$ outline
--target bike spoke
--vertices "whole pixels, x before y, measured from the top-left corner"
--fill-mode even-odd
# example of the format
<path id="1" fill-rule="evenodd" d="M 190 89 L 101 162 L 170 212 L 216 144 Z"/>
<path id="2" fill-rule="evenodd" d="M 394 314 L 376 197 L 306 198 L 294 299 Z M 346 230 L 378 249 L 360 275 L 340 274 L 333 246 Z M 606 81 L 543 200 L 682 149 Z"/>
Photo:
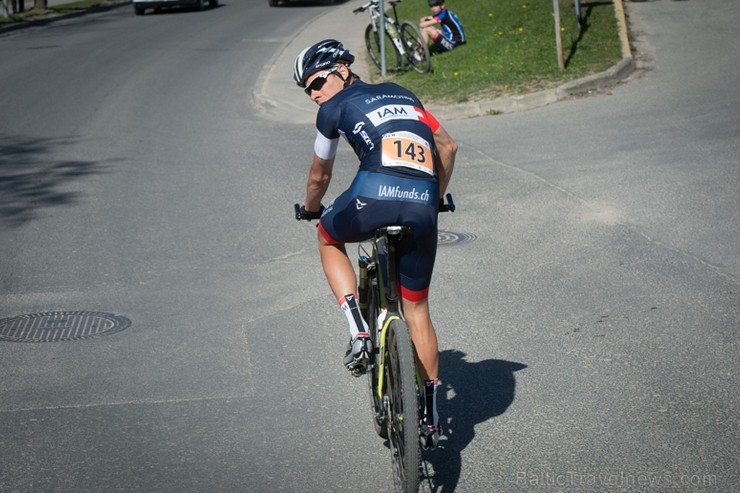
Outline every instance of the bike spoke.
<path id="1" fill-rule="evenodd" d="M 401 24 L 400 34 L 403 44 L 407 51 L 405 56 L 408 63 L 419 73 L 426 73 L 430 71 L 431 67 L 431 62 L 429 50 L 418 28 L 408 20 Z"/>

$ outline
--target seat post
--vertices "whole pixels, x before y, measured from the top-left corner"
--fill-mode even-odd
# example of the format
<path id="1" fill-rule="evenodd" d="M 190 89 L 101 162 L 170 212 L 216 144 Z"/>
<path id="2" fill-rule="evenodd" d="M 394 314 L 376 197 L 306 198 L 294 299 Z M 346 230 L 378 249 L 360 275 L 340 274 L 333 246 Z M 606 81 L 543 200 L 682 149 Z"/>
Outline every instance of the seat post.
<path id="1" fill-rule="evenodd" d="M 400 312 L 400 288 L 398 284 L 398 266 L 396 254 L 396 247 L 406 228 L 399 226 L 389 226 L 383 229 L 387 242 L 386 246 L 388 251 L 387 262 L 388 275 L 387 284 L 388 288 L 386 294 L 389 306 L 389 310 L 393 311 Z"/>

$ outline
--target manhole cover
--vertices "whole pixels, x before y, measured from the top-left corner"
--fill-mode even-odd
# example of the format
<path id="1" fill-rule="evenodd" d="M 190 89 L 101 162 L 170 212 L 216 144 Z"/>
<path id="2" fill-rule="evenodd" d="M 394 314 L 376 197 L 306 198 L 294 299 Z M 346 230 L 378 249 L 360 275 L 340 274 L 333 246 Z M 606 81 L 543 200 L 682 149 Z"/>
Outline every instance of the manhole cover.
<path id="1" fill-rule="evenodd" d="M 445 245 L 450 245 L 471 242 L 478 238 L 476 235 L 469 233 L 458 233 L 450 231 L 440 230 L 438 232 L 438 245 L 444 246 Z"/>
<path id="2" fill-rule="evenodd" d="M 32 314 L 0 319 L 0 340 L 15 342 L 55 342 L 77 340 L 103 335 L 109 335 L 126 329 L 132 324 L 127 318 L 108 313 L 80 311 L 61 311 Z"/>

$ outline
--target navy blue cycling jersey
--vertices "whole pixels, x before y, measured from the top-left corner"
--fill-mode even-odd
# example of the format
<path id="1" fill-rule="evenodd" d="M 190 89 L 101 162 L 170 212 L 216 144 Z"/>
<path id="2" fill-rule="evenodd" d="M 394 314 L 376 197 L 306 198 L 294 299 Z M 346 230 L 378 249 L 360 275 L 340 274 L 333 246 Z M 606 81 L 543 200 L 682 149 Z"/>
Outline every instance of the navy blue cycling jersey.
<path id="1" fill-rule="evenodd" d="M 318 131 L 314 149 L 319 158 L 329 159 L 334 156 L 340 135 L 344 136 L 360 159 L 360 171 L 379 172 L 422 179 L 434 179 L 436 175 L 434 164 L 434 143 L 432 134 L 440 126 L 436 119 L 424 109 L 421 103 L 413 93 L 393 83 L 372 85 L 357 81 L 341 91 L 320 107 L 316 123 Z"/>
<path id="2" fill-rule="evenodd" d="M 427 297 L 436 253 L 437 233 L 437 207 L 439 195 L 435 165 L 435 148 L 433 135 L 440 125 L 433 115 L 427 112 L 413 93 L 393 83 L 373 85 L 357 81 L 335 95 L 320 107 L 317 117 L 317 134 L 313 151 L 322 159 L 334 158 L 340 136 L 344 136 L 360 160 L 359 170 L 351 186 L 327 206 L 319 224 L 321 235 L 330 243 L 358 242 L 369 238 L 378 227 L 393 224 L 406 225 L 412 227 L 413 235 L 403 239 L 399 247 L 399 265 L 402 297 L 418 301 Z"/>
<path id="3" fill-rule="evenodd" d="M 456 14 L 444 8 L 442 8 L 439 13 L 434 16 L 435 20 L 440 24 L 443 30 L 443 34 L 446 39 L 454 45 L 464 44 L 466 40 L 462 24 Z"/>

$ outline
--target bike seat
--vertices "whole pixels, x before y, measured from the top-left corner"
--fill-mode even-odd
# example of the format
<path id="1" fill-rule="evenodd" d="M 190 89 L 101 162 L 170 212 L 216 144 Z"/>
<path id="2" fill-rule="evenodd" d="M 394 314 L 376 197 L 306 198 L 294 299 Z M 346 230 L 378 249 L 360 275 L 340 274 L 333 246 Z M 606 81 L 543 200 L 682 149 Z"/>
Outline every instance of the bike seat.
<path id="1" fill-rule="evenodd" d="M 388 225 L 390 226 L 385 226 L 376 230 L 376 236 L 380 236 L 385 235 L 391 238 L 398 238 L 404 234 L 409 233 L 413 230 L 410 227 L 401 225 Z"/>

